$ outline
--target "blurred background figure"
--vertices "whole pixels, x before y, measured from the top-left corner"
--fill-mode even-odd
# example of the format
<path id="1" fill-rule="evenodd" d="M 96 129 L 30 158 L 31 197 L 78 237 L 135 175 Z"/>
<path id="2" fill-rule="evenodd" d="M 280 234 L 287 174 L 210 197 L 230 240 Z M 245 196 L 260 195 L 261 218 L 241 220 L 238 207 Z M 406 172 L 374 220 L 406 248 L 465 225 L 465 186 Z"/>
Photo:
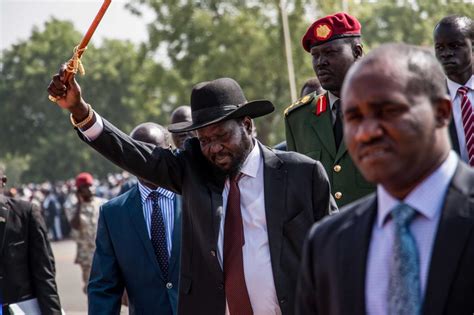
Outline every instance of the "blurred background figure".
<path id="1" fill-rule="evenodd" d="M 473 53 L 474 31 L 474 21 L 470 18 L 466 16 L 451 15 L 443 18 L 436 26 L 434 30 L 434 45 L 436 57 L 441 64 L 447 77 L 447 86 L 452 103 L 453 118 L 449 127 L 451 141 L 453 148 L 460 156 L 463 161 L 474 167 L 474 121 L 473 107 L 474 103 L 474 79 L 473 72 L 474 60 Z"/>
<path id="2" fill-rule="evenodd" d="M 55 266 L 53 254 L 48 239 L 45 224 L 38 207 L 24 201 L 5 196 L 0 193 L 0 307 L 0 314 L 8 315 L 15 310 L 23 310 L 22 314 L 46 314 L 61 315 L 61 308 L 55 278 Z M 3 167 L 0 166 L 0 190 L 4 190 L 7 180 Z"/>
<path id="3" fill-rule="evenodd" d="M 61 222 L 61 213 L 62 207 L 60 203 L 57 195 L 52 185 L 48 183 L 43 187 L 42 191 L 45 196 L 45 198 L 42 204 L 43 213 L 48 231 L 53 241 L 57 241 L 62 239 L 63 237 Z"/>
<path id="4" fill-rule="evenodd" d="M 192 120 L 191 114 L 191 110 L 190 106 L 184 105 L 178 107 L 172 112 L 171 117 L 171 124 L 179 123 L 184 122 L 191 122 Z M 184 150 L 184 142 L 189 138 L 196 137 L 195 131 L 187 131 L 189 132 L 176 133 L 172 133 L 171 137 L 173 141 L 174 146 L 179 150 Z"/>
<path id="5" fill-rule="evenodd" d="M 307 80 L 304 84 L 300 92 L 300 97 L 316 92 L 317 95 L 323 94 L 325 91 L 322 87 L 320 82 L 317 77 L 315 77 Z"/>
<path id="6" fill-rule="evenodd" d="M 76 175 L 75 183 L 77 191 L 76 194 L 77 200 L 76 207 L 70 222 L 71 227 L 75 232 L 75 239 L 77 243 L 77 252 L 75 262 L 80 265 L 82 272 L 82 277 L 84 284 L 84 292 L 85 294 L 92 264 L 93 255 L 96 247 L 95 242 L 99 213 L 101 205 L 107 201 L 100 197 L 94 196 L 94 180 L 91 174 L 84 172 Z"/>

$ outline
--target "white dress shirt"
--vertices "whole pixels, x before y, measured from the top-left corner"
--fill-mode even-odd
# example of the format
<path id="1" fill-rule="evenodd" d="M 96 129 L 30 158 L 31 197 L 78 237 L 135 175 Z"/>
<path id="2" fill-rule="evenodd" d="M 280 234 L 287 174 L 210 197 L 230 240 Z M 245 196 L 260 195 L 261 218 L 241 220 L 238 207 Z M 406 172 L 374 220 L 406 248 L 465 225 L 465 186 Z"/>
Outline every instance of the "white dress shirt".
<path id="1" fill-rule="evenodd" d="M 405 203 L 416 210 L 417 214 L 410 225 L 410 230 L 417 244 L 420 266 L 420 274 L 421 296 L 424 296 L 434 241 L 446 193 L 458 163 L 458 158 L 455 152 L 451 151 L 447 159 L 442 163 L 440 167 L 414 189 L 409 194 L 403 201 L 398 200 L 389 194 L 381 185 L 377 185 L 377 215 L 373 227 L 367 260 L 367 264 L 365 298 L 368 315 L 378 315 L 387 314 L 388 288 L 391 259 L 393 255 L 394 225 L 390 215 L 391 210 L 401 202 Z"/>
<path id="2" fill-rule="evenodd" d="M 239 182 L 241 209 L 244 232 L 245 244 L 243 248 L 243 262 L 245 279 L 254 315 L 282 315 L 277 298 L 271 262 L 265 210 L 263 166 L 263 158 L 258 144 L 256 141 L 254 147 L 246 159 L 241 170 L 243 175 Z M 229 190 L 229 182 L 227 178 L 222 195 L 223 199 L 223 208 L 218 239 L 218 257 L 220 265 L 223 269 L 223 249 L 225 214 Z M 92 127 L 81 132 L 91 141 L 97 138 L 103 130 L 103 120 L 96 112 L 96 121 Z M 226 315 L 231 314 L 226 305 Z"/>
<path id="3" fill-rule="evenodd" d="M 464 86 L 469 88 L 467 95 L 469 100 L 474 111 L 474 74 L 463 86 L 447 78 L 447 84 L 449 92 L 453 106 L 453 117 L 459 142 L 460 152 L 461 159 L 467 163 L 469 163 L 469 159 L 468 154 L 466 147 L 465 133 L 462 120 L 461 103 L 461 96 L 457 92 L 460 87 Z"/>
<path id="4" fill-rule="evenodd" d="M 243 262 L 245 279 L 254 315 L 280 315 L 281 311 L 278 303 L 272 270 L 266 219 L 264 194 L 263 161 L 258 143 L 255 143 L 254 147 L 244 163 L 241 170 L 242 176 L 238 184 L 240 192 L 240 203 L 243 223 L 245 244 L 242 249 L 243 253 Z M 223 267 L 223 251 L 224 233 L 225 215 L 229 190 L 229 181 L 227 178 L 222 195 L 223 199 L 223 208 L 218 239 L 218 257 L 221 267 Z M 230 313 L 226 305 L 226 315 Z"/>
<path id="5" fill-rule="evenodd" d="M 103 129 L 103 121 L 100 115 L 96 113 L 95 112 L 96 119 L 95 123 L 90 127 L 86 130 L 80 129 L 81 133 L 88 139 L 86 140 L 92 141 L 94 140 L 102 133 Z"/>

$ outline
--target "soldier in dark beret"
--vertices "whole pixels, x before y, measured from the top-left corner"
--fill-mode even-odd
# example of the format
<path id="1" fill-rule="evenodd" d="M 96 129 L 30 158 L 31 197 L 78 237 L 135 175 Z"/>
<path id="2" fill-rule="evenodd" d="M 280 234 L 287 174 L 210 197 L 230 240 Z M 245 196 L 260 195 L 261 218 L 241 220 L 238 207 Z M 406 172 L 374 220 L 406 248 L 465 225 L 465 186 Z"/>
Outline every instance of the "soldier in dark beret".
<path id="1" fill-rule="evenodd" d="M 340 109 L 340 90 L 346 74 L 351 65 L 363 56 L 363 51 L 361 41 L 361 25 L 356 18 L 345 13 L 337 13 L 317 20 L 308 29 L 302 39 L 303 48 L 312 55 L 312 62 L 313 68 L 323 88 L 326 92 L 322 94 L 313 93 L 305 96 L 289 106 L 285 111 L 286 138 L 289 150 L 302 153 L 322 163 L 329 177 L 333 194 L 339 207 L 367 195 L 374 190 L 374 186 L 366 181 L 354 165 L 347 151 L 343 138 L 343 130 L 342 117 Z"/>

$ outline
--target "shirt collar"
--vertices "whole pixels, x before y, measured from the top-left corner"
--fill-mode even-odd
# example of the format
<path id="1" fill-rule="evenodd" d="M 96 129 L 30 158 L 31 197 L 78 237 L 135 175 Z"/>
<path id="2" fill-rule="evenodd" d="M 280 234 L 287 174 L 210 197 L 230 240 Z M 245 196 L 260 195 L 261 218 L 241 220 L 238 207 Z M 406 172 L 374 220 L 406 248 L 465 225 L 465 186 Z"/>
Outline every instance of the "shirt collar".
<path id="1" fill-rule="evenodd" d="M 421 183 L 411 191 L 405 199 L 401 201 L 393 197 L 386 191 L 382 185 L 377 185 L 377 201 L 378 205 L 377 220 L 378 227 L 382 227 L 393 208 L 402 202 L 417 210 L 421 214 L 430 220 L 434 218 L 441 210 L 446 192 L 457 167 L 458 158 L 455 152 L 451 151 L 445 161 L 430 175 Z"/>
<path id="2" fill-rule="evenodd" d="M 169 199 L 174 199 L 175 195 L 174 193 L 161 187 L 159 187 L 155 190 L 151 189 L 148 187 L 139 182 L 138 181 L 138 186 L 142 203 L 143 204 L 145 204 L 147 199 L 152 192 L 154 191 L 158 192 L 158 193 L 160 197 L 162 196 Z"/>
<path id="3" fill-rule="evenodd" d="M 340 99 L 340 98 L 336 96 L 330 92 L 328 90 L 328 94 L 331 110 L 333 109 L 333 106 L 336 101 Z"/>
<path id="4" fill-rule="evenodd" d="M 254 146 L 253 148 L 247 157 L 240 171 L 242 173 L 246 175 L 254 178 L 258 176 L 257 175 L 260 165 L 261 157 L 261 151 L 259 147 L 259 142 L 255 140 L 254 141 Z"/>
<path id="5" fill-rule="evenodd" d="M 457 92 L 460 87 L 464 86 L 470 89 L 471 91 L 474 90 L 474 75 L 472 75 L 470 79 L 465 83 L 467 84 L 462 85 L 449 79 L 450 78 L 446 78 L 447 82 L 448 89 L 450 94 L 451 100 L 454 101 L 457 96 L 458 93 Z"/>

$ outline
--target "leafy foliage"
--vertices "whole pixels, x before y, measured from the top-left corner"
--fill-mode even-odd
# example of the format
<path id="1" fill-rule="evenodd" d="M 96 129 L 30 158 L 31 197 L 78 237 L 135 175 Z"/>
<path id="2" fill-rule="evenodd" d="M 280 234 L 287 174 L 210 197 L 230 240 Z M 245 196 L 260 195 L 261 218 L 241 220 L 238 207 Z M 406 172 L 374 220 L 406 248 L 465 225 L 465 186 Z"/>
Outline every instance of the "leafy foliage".
<path id="1" fill-rule="evenodd" d="M 78 78 L 83 88 L 85 99 L 93 104 L 96 110 L 124 131 L 130 131 L 134 125 L 147 120 L 167 124 L 170 111 L 177 106 L 189 103 L 190 90 L 195 83 L 225 76 L 233 77 L 241 84 L 248 99 L 267 98 L 277 106 L 275 113 L 256 120 L 258 136 L 264 143 L 274 144 L 284 139 L 283 110 L 292 101 L 290 97 L 279 0 L 177 0 L 129 0 L 128 9 L 139 16 L 142 11 L 151 9 L 157 15 L 149 25 L 149 41 L 138 47 L 126 41 L 106 40 L 100 46 L 90 45 L 83 59 L 86 69 L 86 79 Z M 70 23 L 53 19 L 45 24 L 43 30 L 34 29 L 29 39 L 18 43 L 3 52 L 0 61 L 0 141 L 2 153 L 0 160 L 11 164 L 18 158 L 18 170 L 25 171 L 22 180 L 51 180 L 70 177 L 80 171 L 89 171 L 101 176 L 114 169 L 111 164 L 82 144 L 70 127 L 66 113 L 58 109 L 47 99 L 45 89 L 59 61 L 68 59 L 81 36 Z M 367 51 L 384 42 L 402 41 L 432 47 L 432 32 L 436 22 L 446 15 L 455 13 L 474 17 L 474 5 L 460 0 L 288 0 L 288 16 L 297 87 L 301 87 L 305 80 L 314 76 L 311 66 L 311 58 L 301 47 L 300 40 L 306 29 L 316 18 L 342 10 L 344 6 L 361 21 L 363 28 L 363 40 Z"/>
<path id="2" fill-rule="evenodd" d="M 81 35 L 75 30 L 70 22 L 52 20 L 46 23 L 43 31 L 35 29 L 28 40 L 17 44 L 4 52 L 1 60 L 0 91 L 1 106 L 0 123 L 3 127 L 0 137 L 3 152 L 21 156 L 28 156 L 29 166 L 24 175 L 23 180 L 51 180 L 71 177 L 81 171 L 89 171 L 102 176 L 114 169 L 111 165 L 81 142 L 73 131 L 66 113 L 48 100 L 46 88 L 54 71 L 59 68 L 58 61 L 70 58 L 72 48 L 79 42 Z M 90 44 L 83 58 L 87 78 L 83 80 L 78 76 L 84 91 L 84 98 L 94 103 L 94 108 L 125 131 L 129 131 L 138 123 L 148 120 L 166 123 L 166 116 L 162 114 L 160 91 L 155 89 L 156 83 L 155 77 L 167 76 L 163 69 L 131 43 L 125 41 L 107 40 L 99 47 Z"/>

